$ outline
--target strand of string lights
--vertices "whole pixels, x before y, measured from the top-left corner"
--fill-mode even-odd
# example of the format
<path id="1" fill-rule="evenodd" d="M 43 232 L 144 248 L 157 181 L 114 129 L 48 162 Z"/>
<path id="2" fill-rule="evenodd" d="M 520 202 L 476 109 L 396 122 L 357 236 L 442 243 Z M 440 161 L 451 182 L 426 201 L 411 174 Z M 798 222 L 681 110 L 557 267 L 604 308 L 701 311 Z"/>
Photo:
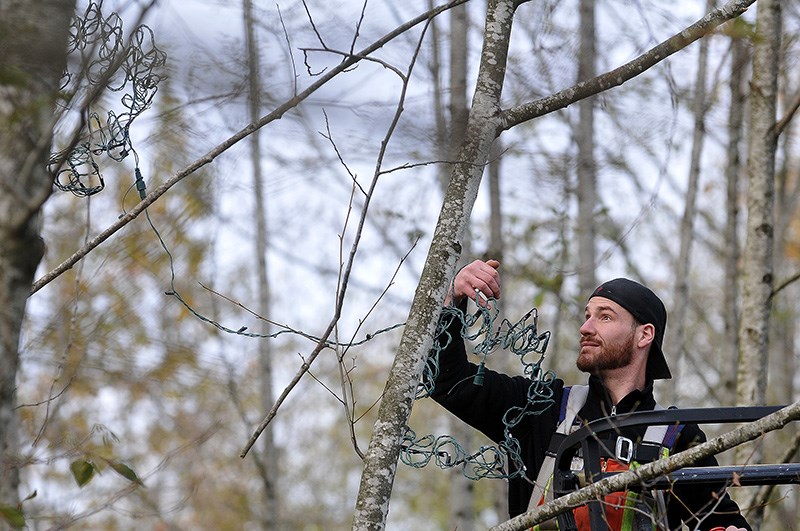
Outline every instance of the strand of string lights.
<path id="1" fill-rule="evenodd" d="M 134 151 L 130 131 L 133 121 L 150 107 L 162 80 L 167 57 L 165 52 L 156 47 L 152 30 L 147 25 L 139 25 L 132 34 L 128 42 L 124 41 L 122 20 L 115 12 L 105 18 L 102 13 L 102 3 L 91 2 L 82 16 L 73 16 L 68 47 L 70 64 L 62 76 L 61 93 L 67 96 L 62 104 L 67 118 L 72 110 L 82 126 L 81 136 L 73 140 L 68 140 L 69 146 L 50 155 L 48 168 L 57 189 L 83 197 L 97 194 L 105 188 L 99 157 L 105 156 L 118 163 Z M 104 117 L 92 109 L 99 94 L 105 90 L 122 94 L 120 101 L 123 111 L 107 110 Z M 70 68 L 77 69 L 77 73 L 70 72 Z"/>
<path id="2" fill-rule="evenodd" d="M 543 371 L 542 366 L 550 336 L 550 331 L 538 332 L 538 309 L 533 308 L 514 324 L 504 318 L 498 327 L 496 321 L 499 315 L 499 302 L 494 298 L 486 298 L 478 291 L 475 296 L 481 301 L 472 315 L 451 304 L 443 309 L 436 331 L 434 342 L 424 370 L 424 375 L 417 391 L 417 399 L 430 396 L 434 389 L 434 383 L 439 373 L 439 355 L 454 339 L 448 331 L 456 323 L 460 323 L 460 339 L 475 344 L 472 350 L 480 359 L 477 374 L 455 385 L 483 385 L 487 357 L 496 350 L 508 351 L 517 356 L 523 367 L 523 372 L 530 380 L 526 402 L 523 406 L 510 408 L 503 417 L 504 438 L 497 446 L 484 445 L 474 452 L 467 452 L 455 438 L 449 435 L 434 436 L 430 434 L 419 436 L 408 426 L 401 445 L 400 460 L 405 464 L 419 469 L 433 462 L 442 469 L 460 468 L 465 477 L 475 480 L 486 478 L 511 478 L 526 474 L 519 443 L 511 431 L 527 416 L 539 414 L 553 403 L 552 382 L 556 375 L 551 371 Z"/>
<path id="3" fill-rule="evenodd" d="M 252 338 L 275 338 L 284 334 L 290 334 L 299 335 L 317 343 L 321 341 L 319 337 L 276 323 L 271 323 L 282 327 L 278 331 L 268 334 L 248 331 L 247 326 L 236 329 L 226 326 L 214 319 L 205 316 L 190 305 L 181 295 L 177 289 L 175 283 L 176 278 L 174 264 L 174 258 L 162 236 L 152 221 L 149 212 L 145 210 L 146 219 L 157 238 L 168 259 L 170 272 L 170 289 L 164 293 L 174 298 L 188 310 L 195 318 L 212 326 L 225 333 Z M 344 343 L 328 340 L 323 343 L 327 348 L 348 347 L 358 346 L 366 343 L 376 336 L 404 326 L 406 323 L 397 323 L 365 335 L 365 339 Z M 139 180 L 140 173 L 137 177 L 137 188 L 141 194 L 145 194 L 143 181 Z M 138 187 L 141 182 L 141 188 Z"/>

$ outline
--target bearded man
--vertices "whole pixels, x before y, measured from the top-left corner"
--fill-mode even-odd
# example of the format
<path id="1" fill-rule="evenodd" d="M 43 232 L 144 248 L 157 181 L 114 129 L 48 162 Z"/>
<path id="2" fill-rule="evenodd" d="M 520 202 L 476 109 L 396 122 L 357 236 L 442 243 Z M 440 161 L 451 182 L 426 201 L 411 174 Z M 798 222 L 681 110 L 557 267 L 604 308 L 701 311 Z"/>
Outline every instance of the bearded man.
<path id="1" fill-rule="evenodd" d="M 576 362 L 578 369 L 590 375 L 586 386 L 567 386 L 558 378 L 552 382 L 553 402 L 542 414 L 528 415 L 511 429 L 511 434 L 519 441 L 524 470 L 508 480 L 509 517 L 514 517 L 534 508 L 553 495 L 548 490 L 553 472 L 551 440 L 557 432 L 563 436 L 591 421 L 620 414 L 654 409 L 653 382 L 658 379 L 670 379 L 671 375 L 662 347 L 667 315 L 663 302 L 648 288 L 630 279 L 618 278 L 601 284 L 589 297 L 585 307 L 584 321 L 580 329 L 580 348 Z M 509 409 L 526 407 L 531 380 L 524 375 L 511 376 L 486 369 L 482 385 L 472 383 L 479 366 L 468 361 L 464 342 L 454 338 L 439 352 L 439 370 L 431 397 L 453 414 L 497 443 L 505 439 L 504 416 Z M 660 529 L 679 529 L 682 523 L 691 529 L 710 530 L 750 530 L 749 526 L 723 485 L 675 485 L 660 503 L 631 507 L 624 493 L 605 498 L 604 519 L 612 530 L 631 526 L 631 518 L 638 518 Z M 499 262 L 476 260 L 457 273 L 446 302 L 466 310 L 467 298 L 486 304 L 477 294 L 492 299 L 501 298 Z M 706 436 L 696 424 L 686 424 L 669 444 L 667 450 L 674 453 L 706 441 Z M 617 436 L 637 445 L 647 440 L 647 426 L 620 429 Z M 578 529 L 589 529 L 586 507 L 574 511 Z M 461 338 L 461 323 L 454 319 L 443 337 Z M 717 466 L 714 456 L 699 461 L 696 466 Z M 610 455 L 607 462 L 618 464 L 618 456 Z"/>

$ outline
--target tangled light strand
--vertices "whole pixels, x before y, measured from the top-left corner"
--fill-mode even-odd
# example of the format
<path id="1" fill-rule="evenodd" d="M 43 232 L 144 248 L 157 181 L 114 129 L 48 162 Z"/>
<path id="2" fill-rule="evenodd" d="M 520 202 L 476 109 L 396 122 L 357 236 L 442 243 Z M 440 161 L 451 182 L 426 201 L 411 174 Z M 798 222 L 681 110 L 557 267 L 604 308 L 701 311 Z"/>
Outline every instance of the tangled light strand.
<path id="1" fill-rule="evenodd" d="M 118 163 L 134 151 L 130 135 L 130 128 L 134 120 L 151 105 L 159 84 L 164 78 L 163 71 L 166 64 L 166 54 L 155 45 L 153 33 L 149 27 L 141 25 L 136 28 L 127 44 L 123 41 L 123 27 L 121 18 L 114 12 L 105 19 L 102 14 L 102 2 L 91 2 L 81 17 L 72 17 L 68 50 L 72 60 L 76 60 L 80 75 L 73 75 L 68 68 L 62 76 L 61 92 L 69 96 L 63 106 L 68 109 L 77 99 L 76 94 L 96 95 L 103 88 L 113 92 L 123 92 L 120 102 L 125 111 L 119 113 L 109 109 L 104 119 L 88 106 L 95 102 L 89 101 L 86 108 L 80 111 L 85 130 L 83 135 L 73 147 L 52 153 L 47 166 L 57 189 L 70 192 L 80 197 L 87 197 L 103 191 L 105 184 L 97 158 L 104 154 Z"/>
<path id="2" fill-rule="evenodd" d="M 514 324 L 504 318 L 499 327 L 494 327 L 499 313 L 499 305 L 496 299 L 484 297 L 478 290 L 476 294 L 477 309 L 471 316 L 452 304 L 444 308 L 437 326 L 434 344 L 427 361 L 423 377 L 417 392 L 417 399 L 431 396 L 439 370 L 439 354 L 454 339 L 448 331 L 454 323 L 460 322 L 460 339 L 477 343 L 471 350 L 481 358 L 476 375 L 471 378 L 473 385 L 483 385 L 486 357 L 498 348 L 508 351 L 519 357 L 524 373 L 530 380 L 525 406 L 509 408 L 503 417 L 504 439 L 497 446 L 483 445 L 476 452 L 468 453 L 451 435 L 425 435 L 420 437 L 408 426 L 401 445 L 400 460 L 407 465 L 420 468 L 432 462 L 444 469 L 460 467 L 464 476 L 474 480 L 485 478 L 511 478 L 526 474 L 519 442 L 511 432 L 526 416 L 539 414 L 553 403 L 552 382 L 556 375 L 551 371 L 543 371 L 541 367 L 550 337 L 550 331 L 538 332 L 538 309 L 533 308 Z"/>

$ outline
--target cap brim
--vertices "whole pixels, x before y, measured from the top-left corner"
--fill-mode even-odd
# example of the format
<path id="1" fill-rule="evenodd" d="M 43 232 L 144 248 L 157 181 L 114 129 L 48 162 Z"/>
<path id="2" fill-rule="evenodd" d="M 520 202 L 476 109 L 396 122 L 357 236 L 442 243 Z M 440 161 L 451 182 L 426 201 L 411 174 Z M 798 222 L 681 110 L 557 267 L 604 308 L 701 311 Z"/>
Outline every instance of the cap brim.
<path id="1" fill-rule="evenodd" d="M 646 371 L 647 377 L 652 380 L 663 379 L 671 379 L 672 377 L 671 372 L 668 366 L 662 350 L 657 343 L 653 342 L 649 353 Z"/>

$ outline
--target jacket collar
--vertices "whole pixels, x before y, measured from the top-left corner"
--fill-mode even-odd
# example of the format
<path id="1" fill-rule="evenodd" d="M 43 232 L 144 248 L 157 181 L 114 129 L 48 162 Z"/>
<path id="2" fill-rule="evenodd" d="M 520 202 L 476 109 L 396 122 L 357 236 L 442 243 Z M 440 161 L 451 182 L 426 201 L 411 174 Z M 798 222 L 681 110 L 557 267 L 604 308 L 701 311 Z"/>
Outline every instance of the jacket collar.
<path id="1" fill-rule="evenodd" d="M 652 410 L 655 406 L 655 399 L 653 395 L 653 387 L 651 381 L 643 390 L 634 390 L 618 402 L 614 411 L 616 415 L 640 410 Z M 606 416 L 611 414 L 613 405 L 608 391 L 598 377 L 593 375 L 589 377 L 590 396 L 589 400 L 599 400 L 599 406 Z"/>

